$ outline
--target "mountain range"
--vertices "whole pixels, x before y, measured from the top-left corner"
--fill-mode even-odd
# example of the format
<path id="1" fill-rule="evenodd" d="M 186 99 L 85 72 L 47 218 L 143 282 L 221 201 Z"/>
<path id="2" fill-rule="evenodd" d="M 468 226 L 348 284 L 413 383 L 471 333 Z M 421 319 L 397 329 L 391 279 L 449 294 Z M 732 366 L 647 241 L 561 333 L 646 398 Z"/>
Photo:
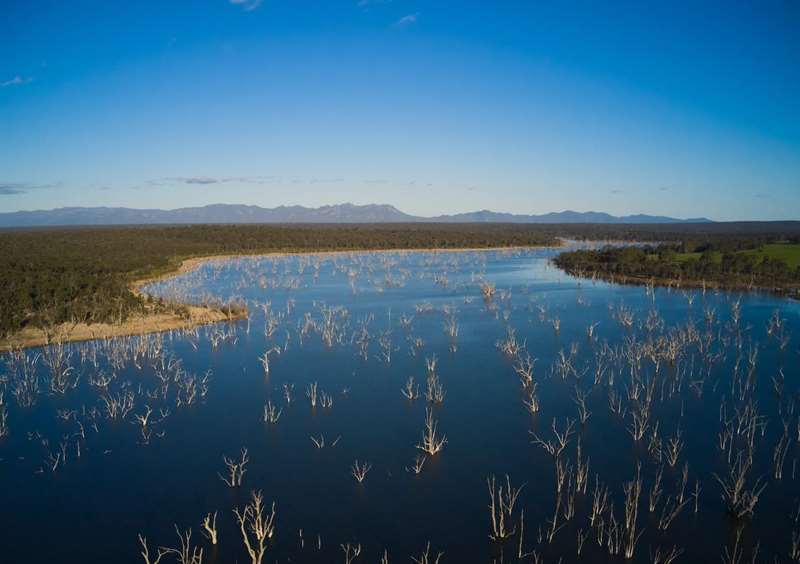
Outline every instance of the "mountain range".
<path id="1" fill-rule="evenodd" d="M 415 222 L 470 223 L 592 223 L 615 224 L 650 223 L 710 223 L 708 218 L 679 219 L 663 216 L 641 215 L 615 216 L 601 212 L 585 212 L 567 211 L 548 213 L 539 215 L 502 213 L 484 210 L 474 212 L 424 217 L 407 214 L 390 205 L 367 204 L 361 205 L 346 203 L 313 208 L 300 206 L 282 206 L 270 208 L 248 205 L 217 204 L 198 207 L 188 207 L 169 210 L 114 207 L 67 207 L 48 210 L 23 211 L 0 213 L 0 227 L 168 224 L 202 224 L 305 223 L 411 223 Z"/>

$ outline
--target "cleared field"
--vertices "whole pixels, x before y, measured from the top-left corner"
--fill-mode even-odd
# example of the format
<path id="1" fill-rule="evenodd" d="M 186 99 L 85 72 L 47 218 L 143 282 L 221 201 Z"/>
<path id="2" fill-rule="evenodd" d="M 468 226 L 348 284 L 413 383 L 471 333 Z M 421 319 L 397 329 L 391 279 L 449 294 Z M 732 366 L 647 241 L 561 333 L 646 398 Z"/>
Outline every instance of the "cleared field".
<path id="1" fill-rule="evenodd" d="M 796 268 L 800 266 L 800 244 L 793 244 L 777 243 L 775 244 L 768 244 L 758 249 L 749 251 L 743 251 L 743 254 L 754 256 L 760 259 L 767 257 L 771 260 L 778 260 L 784 262 L 791 268 Z"/>
<path id="2" fill-rule="evenodd" d="M 740 254 L 753 257 L 760 261 L 765 257 L 771 260 L 776 260 L 784 263 L 792 269 L 797 268 L 800 264 L 800 244 L 783 243 L 765 244 L 757 249 L 740 251 L 736 254 Z M 687 252 L 685 253 L 675 253 L 673 256 L 675 261 L 681 263 L 693 260 L 699 260 L 704 254 L 700 252 Z M 722 254 L 714 251 L 711 255 L 713 262 L 717 263 L 721 262 Z"/>
<path id="3" fill-rule="evenodd" d="M 692 260 L 699 260 L 704 254 L 700 252 L 688 252 L 686 253 L 676 253 L 673 258 L 678 262 L 686 262 Z M 712 261 L 715 263 L 721 263 L 722 254 L 718 252 L 712 252 L 711 255 Z"/>

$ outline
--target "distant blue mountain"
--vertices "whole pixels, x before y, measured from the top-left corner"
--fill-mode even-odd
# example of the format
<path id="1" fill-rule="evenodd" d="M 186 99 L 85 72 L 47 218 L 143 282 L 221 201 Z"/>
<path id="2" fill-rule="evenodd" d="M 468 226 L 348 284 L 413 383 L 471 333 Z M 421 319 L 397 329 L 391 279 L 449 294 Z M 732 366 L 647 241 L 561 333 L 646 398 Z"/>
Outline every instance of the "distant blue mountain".
<path id="1" fill-rule="evenodd" d="M 6 213 L 0 213 L 0 227 L 172 224 L 236 224 L 277 223 L 388 223 L 411 222 L 483 223 L 494 222 L 519 223 L 591 223 L 614 224 L 649 223 L 708 223 L 712 221 L 705 218 L 679 219 L 664 216 L 634 215 L 620 217 L 600 212 L 583 212 L 567 211 L 537 215 L 514 214 L 494 212 L 487 210 L 467 213 L 426 217 L 409 215 L 390 205 L 357 205 L 346 203 L 315 208 L 299 206 L 281 206 L 273 208 L 264 208 L 257 206 L 218 204 L 169 210 L 96 207 L 69 207 L 50 210 L 22 211 Z"/>
<path id="2" fill-rule="evenodd" d="M 709 218 L 701 218 L 680 219 L 664 216 L 654 216 L 641 214 L 624 216 L 615 216 L 602 212 L 579 212 L 568 210 L 561 212 L 553 212 L 537 215 L 501 213 L 484 210 L 480 211 L 450 215 L 443 215 L 430 219 L 434 221 L 447 222 L 495 222 L 518 223 L 590 223 L 613 224 L 656 223 L 712 223 Z"/>

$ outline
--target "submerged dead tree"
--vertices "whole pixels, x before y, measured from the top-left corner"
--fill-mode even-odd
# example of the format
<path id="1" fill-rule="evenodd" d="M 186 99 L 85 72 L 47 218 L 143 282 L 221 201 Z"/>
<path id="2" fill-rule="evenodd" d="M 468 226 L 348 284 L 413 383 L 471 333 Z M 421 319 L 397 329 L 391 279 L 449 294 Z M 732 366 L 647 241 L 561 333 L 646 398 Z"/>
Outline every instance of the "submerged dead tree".
<path id="1" fill-rule="evenodd" d="M 724 478 L 714 474 L 722 489 L 722 497 L 726 504 L 728 512 L 735 517 L 740 519 L 752 514 L 761 494 L 767 485 L 761 478 L 757 479 L 752 487 L 748 487 L 748 475 L 752 465 L 752 458 L 748 453 L 738 452 L 734 462 L 730 465 L 728 473 Z"/>
<path id="2" fill-rule="evenodd" d="M 516 532 L 516 528 L 513 522 L 514 514 L 514 510 L 517 500 L 524 485 L 517 488 L 511 486 L 510 478 L 506 476 L 505 488 L 502 483 L 497 488 L 495 478 L 496 477 L 492 476 L 486 479 L 490 497 L 489 509 L 491 529 L 489 535 L 490 540 L 501 541 L 513 536 Z"/>
<path id="3" fill-rule="evenodd" d="M 362 483 L 365 479 L 367 474 L 371 468 L 371 464 L 366 462 L 360 463 L 356 459 L 351 469 L 351 473 L 358 483 Z"/>
<path id="4" fill-rule="evenodd" d="M 227 467 L 228 471 L 227 477 L 218 473 L 219 478 L 230 487 L 237 487 L 241 486 L 244 474 L 246 473 L 246 466 L 249 461 L 248 452 L 247 448 L 242 448 L 240 458 L 238 461 L 223 455 L 224 462 Z"/>
<path id="5" fill-rule="evenodd" d="M 234 514 L 239 525 L 245 547 L 251 559 L 251 564 L 261 564 L 266 550 L 266 543 L 274 535 L 275 505 L 273 501 L 270 513 L 266 514 L 261 491 L 251 491 L 251 500 L 241 512 L 238 507 L 234 509 Z"/>
<path id="6" fill-rule="evenodd" d="M 447 442 L 447 437 L 443 435 L 439 437 L 437 429 L 437 422 L 433 417 L 433 411 L 429 406 L 426 410 L 425 430 L 423 432 L 423 437 L 421 443 L 417 445 L 417 448 L 430 455 L 435 455 L 443 449 Z"/>
<path id="7" fill-rule="evenodd" d="M 202 564 L 203 556 L 203 549 L 192 545 L 191 540 L 192 533 L 190 529 L 183 533 L 178 528 L 176 524 L 175 529 L 179 539 L 180 546 L 176 548 L 171 548 L 167 549 L 168 553 L 175 555 L 179 564 Z"/>
<path id="8" fill-rule="evenodd" d="M 157 548 L 157 553 L 151 556 L 146 537 L 139 534 L 138 536 L 139 542 L 142 547 L 142 552 L 140 553 L 145 563 L 146 564 L 159 564 L 162 558 L 169 553 L 169 549 L 161 547 Z"/>
<path id="9" fill-rule="evenodd" d="M 0 391 L 0 438 L 4 437 L 9 433 L 7 421 L 7 414 L 6 407 L 3 401 L 3 396 Z"/>
<path id="10" fill-rule="evenodd" d="M 218 535 L 216 522 L 217 516 L 216 510 L 213 514 L 208 513 L 204 519 L 202 524 L 203 528 L 203 532 L 207 537 L 211 541 L 212 545 L 216 545 L 218 540 Z"/>

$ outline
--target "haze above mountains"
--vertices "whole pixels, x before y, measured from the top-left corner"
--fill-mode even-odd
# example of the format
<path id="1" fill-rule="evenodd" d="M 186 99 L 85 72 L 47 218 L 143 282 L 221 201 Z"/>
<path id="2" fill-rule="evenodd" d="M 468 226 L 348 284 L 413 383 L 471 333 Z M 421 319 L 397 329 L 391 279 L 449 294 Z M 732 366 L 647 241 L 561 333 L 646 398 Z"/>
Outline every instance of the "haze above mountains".
<path id="1" fill-rule="evenodd" d="M 615 224 L 652 223 L 710 223 L 709 219 L 700 217 L 686 219 L 638 214 L 625 216 L 615 216 L 601 212 L 587 212 L 565 211 L 537 215 L 503 213 L 484 210 L 474 212 L 424 217 L 407 214 L 390 205 L 357 205 L 347 203 L 313 208 L 298 206 L 283 206 L 268 208 L 250 205 L 217 204 L 198 207 L 189 207 L 170 210 L 99 207 L 68 207 L 49 210 L 21 211 L 0 214 L 0 227 L 70 226 L 91 225 L 190 224 L 210 223 L 214 224 L 293 223 L 420 223 L 425 222 L 462 223 L 484 223 L 497 222 L 520 223 L 592 223 Z"/>

